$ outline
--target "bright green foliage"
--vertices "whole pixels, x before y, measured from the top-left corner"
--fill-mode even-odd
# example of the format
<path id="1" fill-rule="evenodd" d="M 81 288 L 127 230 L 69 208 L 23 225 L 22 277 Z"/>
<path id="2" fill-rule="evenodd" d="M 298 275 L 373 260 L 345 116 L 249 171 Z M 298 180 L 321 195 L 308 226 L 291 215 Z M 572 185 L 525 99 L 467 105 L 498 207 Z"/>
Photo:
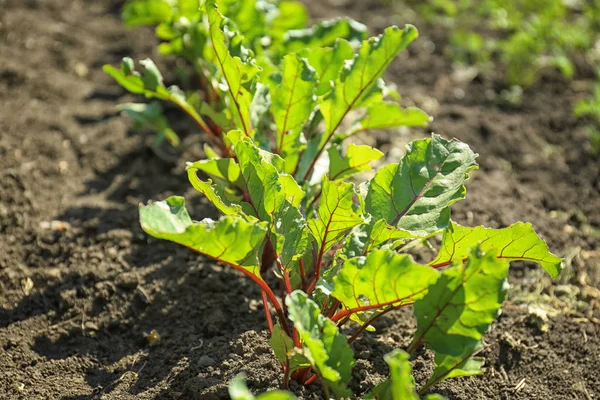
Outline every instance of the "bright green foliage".
<path id="1" fill-rule="evenodd" d="M 439 272 L 429 267 L 416 263 L 411 256 L 404 254 L 399 254 L 389 249 L 372 250 L 366 257 L 355 257 L 345 262 L 338 273 L 333 279 L 334 286 L 333 295 L 349 308 L 358 308 L 368 306 L 374 310 L 388 306 L 412 303 L 426 294 L 428 287 L 439 277 Z"/>
<path id="2" fill-rule="evenodd" d="M 473 228 L 464 227 L 454 223 L 449 226 L 444 232 L 443 240 L 437 257 L 429 265 L 436 266 L 449 265 L 454 262 L 461 263 L 469 257 L 472 248 L 479 244 L 483 251 L 495 251 L 496 257 L 510 262 L 521 260 L 540 264 L 552 277 L 557 277 L 561 269 L 561 259 L 550 253 L 546 244 L 535 232 L 531 224 L 519 222 L 503 229 L 492 229 L 481 226 Z"/>
<path id="3" fill-rule="evenodd" d="M 579 53 L 592 52 L 596 42 L 600 37 L 600 17 L 598 3 L 594 1 L 571 2 L 562 0 L 436 0 L 426 2 L 414 1 L 416 9 L 431 23 L 437 25 L 442 24 L 449 28 L 450 42 L 454 57 L 458 62 L 477 65 L 485 72 L 493 68 L 498 72 L 505 73 L 509 85 L 529 86 L 537 81 L 545 69 L 557 69 L 567 78 L 573 78 L 575 71 L 575 56 Z"/>
<path id="4" fill-rule="evenodd" d="M 298 397 L 287 391 L 279 390 L 275 390 L 264 393 L 257 396 L 254 396 L 247 387 L 245 381 L 245 374 L 240 374 L 231 381 L 229 388 L 229 394 L 232 400 L 296 400 Z"/>
<path id="5" fill-rule="evenodd" d="M 174 196 L 162 201 L 140 207 L 140 218 L 143 230 L 157 238 L 164 239 L 178 243 L 226 264 L 238 267 L 243 267 L 255 275 L 259 274 L 258 252 L 265 239 L 266 231 L 266 224 L 257 221 L 248 222 L 240 218 L 232 217 L 225 217 L 216 222 L 208 219 L 198 222 L 192 221 L 185 207 L 185 203 L 182 197 Z"/>
<path id="6" fill-rule="evenodd" d="M 315 240 L 319 253 L 319 258 L 335 244 L 339 242 L 353 227 L 363 223 L 363 218 L 356 213 L 353 202 L 354 186 L 352 183 L 340 182 L 331 182 L 324 176 L 323 183 L 322 195 L 318 210 L 318 217 L 308 221 L 308 225 Z"/>
<path id="7" fill-rule="evenodd" d="M 284 57 L 282 69 L 282 75 L 271 81 L 270 87 L 273 117 L 277 128 L 276 136 L 277 150 L 285 160 L 286 166 L 286 172 L 293 173 L 296 168 L 300 154 L 305 147 L 302 135 L 302 130 L 313 111 L 316 103 L 315 86 L 317 79 L 315 71 L 306 61 L 295 54 L 291 54 Z"/>
<path id="8" fill-rule="evenodd" d="M 300 291 L 294 291 L 286 299 L 289 315 L 303 342 L 303 354 L 310 362 L 316 372 L 338 397 L 350 395 L 346 387 L 351 377 L 351 371 L 354 364 L 353 353 L 344 335 L 340 332 L 335 323 L 321 314 L 318 305 L 308 298 L 306 294 Z"/>
<path id="9" fill-rule="evenodd" d="M 325 130 L 318 148 L 324 147 L 349 111 L 360 106 L 369 95 L 370 91 L 395 57 L 411 43 L 418 35 L 416 28 L 408 26 L 402 30 L 396 27 L 387 28 L 382 35 L 375 37 L 363 42 L 358 54 L 354 58 L 349 68 L 344 68 L 335 83 L 333 88 L 320 104 L 320 109 L 325 122 Z"/>
<path id="10" fill-rule="evenodd" d="M 356 145 L 352 143 L 347 148 L 345 156 L 342 156 L 339 146 L 331 146 L 328 151 L 330 161 L 328 178 L 333 181 L 344 180 L 362 171 L 366 171 L 371 169 L 370 163 L 384 156 L 382 152 L 369 146 L 363 145 Z"/>
<path id="11" fill-rule="evenodd" d="M 455 202 L 464 198 L 466 190 L 464 183 L 468 177 L 467 173 L 478 166 L 475 161 L 476 155 L 466 145 L 455 140 L 448 141 L 434 134 L 431 139 L 419 140 L 408 145 L 406 154 L 399 164 L 391 164 L 381 169 L 370 183 L 366 203 L 366 209 L 376 220 L 383 219 L 389 224 L 406 230 L 425 235 L 439 230 L 448 225 L 450 214 L 449 206 Z"/>
<path id="12" fill-rule="evenodd" d="M 453 266 L 442 273 L 438 280 L 429 289 L 428 294 L 414 304 L 414 311 L 417 321 L 417 332 L 410 348 L 414 349 L 419 343 L 426 343 L 436 354 L 435 360 L 436 368 L 433 375 L 428 382 L 427 386 L 448 377 L 473 375 L 479 373 L 483 361 L 472 357 L 482 348 L 481 340 L 490 325 L 499 314 L 507 289 L 508 262 L 500 259 L 493 253 L 484 254 L 480 248 L 475 247 L 466 263 Z"/>
<path id="13" fill-rule="evenodd" d="M 107 65 L 104 70 L 130 92 L 173 103 L 187 113 L 212 140 L 205 148 L 206 158 L 186 165 L 189 181 L 223 216 L 218 220 L 192 221 L 180 196 L 139 207 L 141 227 L 151 236 L 175 242 L 242 272 L 260 287 L 263 298 L 275 356 L 281 363 L 286 388 L 291 378 L 305 385 L 318 380 L 337 397 L 348 396 L 354 361 L 350 343 L 385 313 L 414 302 L 419 331 L 410 352 L 423 342 L 434 350 L 436 369 L 424 389 L 445 378 L 479 373 L 482 361 L 474 356 L 481 348 L 481 337 L 497 314 L 504 298 L 508 260 L 536 261 L 554 277 L 560 270 L 560 259 L 552 254 L 528 224 L 519 223 L 501 230 L 463 227 L 450 223 L 450 206 L 465 197 L 468 173 L 477 167 L 476 156 L 465 143 L 436 136 L 412 142 L 400 162 L 382 167 L 368 182 L 351 182 L 384 156 L 381 151 L 349 141 L 363 130 L 426 126 L 430 119 L 421 109 L 403 108 L 393 100 L 400 98 L 381 78 L 393 59 L 418 36 L 414 26 L 386 28 L 381 35 L 366 39 L 366 27 L 346 18 L 323 21 L 309 28 L 304 7 L 295 1 L 261 1 L 135 0 L 127 2 L 123 15 L 129 25 L 158 24 L 156 34 L 163 40 L 160 51 L 182 57 L 189 63 L 201 90 L 188 93 L 164 84 L 162 75 L 150 60 L 143 61 L 144 73 L 137 72 L 131 59 L 125 58 L 119 70 Z M 407 356 L 397 351 L 386 357 L 392 377 L 372 392 L 375 399 L 416 399 Z M 127 105 L 122 107 L 137 123 L 172 138 L 176 137 L 156 103 Z M 428 264 L 416 262 L 405 250 L 417 251 L 426 239 L 443 233 L 443 241 L 435 260 Z M 235 399 L 255 399 L 239 378 L 232 383 L 230 395 Z M 257 399 L 292 399 L 293 394 L 277 391 L 261 395 Z M 341 329 L 349 320 L 360 325 L 348 339 Z M 355 121 L 347 121 L 349 113 L 357 116 Z"/>
<path id="14" fill-rule="evenodd" d="M 372 129 L 386 129 L 401 126 L 415 127 L 420 126 L 427 126 L 431 119 L 426 113 L 419 109 L 414 107 L 408 108 L 402 108 L 397 103 L 389 102 L 381 102 L 383 103 L 373 105 L 367 108 L 367 114 L 361 119 L 360 119 L 352 131 L 352 134 L 362 131 Z"/>

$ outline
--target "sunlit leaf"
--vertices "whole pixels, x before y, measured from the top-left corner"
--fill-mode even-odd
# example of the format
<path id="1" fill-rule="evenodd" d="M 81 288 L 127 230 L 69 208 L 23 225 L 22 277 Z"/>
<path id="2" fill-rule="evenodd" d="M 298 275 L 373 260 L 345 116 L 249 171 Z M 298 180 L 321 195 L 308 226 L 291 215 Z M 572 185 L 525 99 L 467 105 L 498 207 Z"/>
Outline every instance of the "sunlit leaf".
<path id="1" fill-rule="evenodd" d="M 333 280 L 334 285 L 333 296 L 342 302 L 348 309 L 361 308 L 375 310 L 387 306 L 406 304 L 411 303 L 425 295 L 429 286 L 438 278 L 439 272 L 430 267 L 416 263 L 410 255 L 400 254 L 388 249 L 372 250 L 366 257 L 357 257 L 347 260 Z"/>
<path id="2" fill-rule="evenodd" d="M 498 229 L 487 228 L 480 226 L 472 228 L 461 226 L 452 222 L 445 231 L 438 255 L 429 265 L 437 267 L 448 265 L 454 262 L 462 262 L 468 258 L 471 249 L 478 244 L 484 252 L 494 250 L 497 257 L 511 262 L 520 260 L 539 264 L 554 278 L 560 273 L 562 266 L 562 259 L 549 252 L 547 244 L 536 234 L 531 224 L 519 222 L 506 228 Z"/>
<path id="3" fill-rule="evenodd" d="M 285 47 L 288 52 L 292 52 L 307 48 L 310 49 L 320 47 L 327 47 L 331 46 L 340 38 L 350 41 L 360 41 L 366 38 L 367 32 L 366 26 L 349 18 L 338 18 L 334 19 L 321 21 L 309 28 L 300 30 L 292 30 L 287 32 L 285 38 Z"/>
<path id="4" fill-rule="evenodd" d="M 370 163 L 381 158 L 384 154 L 378 150 L 366 145 L 357 145 L 352 143 L 348 145 L 345 156 L 342 156 L 339 146 L 331 146 L 328 151 L 330 157 L 329 166 L 329 172 L 328 176 L 330 180 L 335 181 L 343 180 L 362 171 L 366 171 L 371 169 Z"/>
<path id="5" fill-rule="evenodd" d="M 282 75 L 271 81 L 270 86 L 272 110 L 277 129 L 276 138 L 276 150 L 285 160 L 285 171 L 292 174 L 295 170 L 300 152 L 305 148 L 301 135 L 302 130 L 313 110 L 316 103 L 315 91 L 316 75 L 314 69 L 303 59 L 294 54 L 284 56 Z"/>
<path id="6" fill-rule="evenodd" d="M 464 184 L 468 177 L 467 173 L 477 167 L 475 160 L 476 156 L 467 145 L 456 140 L 446 140 L 434 134 L 431 139 L 417 140 L 408 145 L 406 154 L 399 164 L 390 164 L 380 170 L 371 181 L 366 199 L 366 211 L 372 215 L 375 220 L 383 219 L 391 225 L 413 232 L 417 232 L 424 235 L 438 231 L 448 225 L 450 217 L 450 205 L 464 198 L 466 191 Z"/>
<path id="7" fill-rule="evenodd" d="M 325 121 L 325 131 L 319 147 L 324 147 L 350 110 L 357 107 L 377 82 L 393 59 L 413 41 L 418 35 L 416 28 L 409 25 L 402 30 L 397 27 L 388 28 L 380 35 L 363 42 L 358 54 L 350 65 L 344 69 L 336 81 L 334 87 L 324 99 L 320 105 L 320 109 Z"/>
<path id="8" fill-rule="evenodd" d="M 130 0 L 123 6 L 122 15 L 123 20 L 127 26 L 156 25 L 170 20 L 172 15 L 172 9 L 167 0 Z"/>
<path id="9" fill-rule="evenodd" d="M 209 1 L 206 6 L 209 24 L 209 36 L 211 44 L 208 48 L 209 55 L 213 58 L 222 76 L 224 85 L 229 96 L 231 110 L 236 122 L 236 127 L 243 131 L 248 137 L 253 135 L 250 117 L 250 106 L 252 99 L 251 93 L 244 87 L 244 83 L 251 79 L 258 71 L 256 65 L 251 62 L 245 62 L 237 56 L 232 56 L 227 45 L 227 39 L 222 29 L 225 20 L 213 3 Z"/>
<path id="10" fill-rule="evenodd" d="M 382 103 L 372 105 L 367 108 L 367 114 L 362 118 L 358 122 L 352 129 L 351 134 L 361 131 L 371 129 L 386 129 L 405 126 L 408 127 L 427 127 L 432 118 L 419 108 L 414 107 L 402 108 L 399 104 L 390 102 L 380 102 Z"/>
<path id="11" fill-rule="evenodd" d="M 174 196 L 165 200 L 140 207 L 140 222 L 144 231 L 154 237 L 178 243 L 216 260 L 232 266 L 242 267 L 255 275 L 259 276 L 259 262 L 258 253 L 263 244 L 267 231 L 266 224 L 257 221 L 249 222 L 240 217 L 228 216 L 222 218 L 216 222 L 208 219 L 198 222 L 192 221 L 185 207 L 185 202 L 182 197 Z"/>
<path id="12" fill-rule="evenodd" d="M 318 209 L 318 218 L 309 220 L 308 225 L 316 241 L 320 257 L 336 243 L 342 238 L 355 226 L 364 222 L 363 218 L 354 211 L 353 206 L 354 184 L 343 182 L 331 182 L 325 177 L 323 178 L 322 193 Z"/>
<path id="13" fill-rule="evenodd" d="M 481 340 L 490 325 L 500 313 L 500 309 L 505 298 L 508 286 L 507 282 L 508 262 L 498 259 L 493 251 L 484 255 L 480 248 L 475 248 L 466 262 L 449 268 L 442 273 L 437 281 L 429 289 L 427 295 L 414 303 L 414 311 L 417 321 L 417 328 L 411 349 L 421 343 L 425 343 L 436 353 L 436 368 L 428 386 L 450 376 L 472 375 L 479 372 L 480 360 L 471 358 L 481 349 Z"/>
<path id="14" fill-rule="evenodd" d="M 298 332 L 300 338 L 303 344 L 302 351 L 304 355 L 321 378 L 325 385 L 329 386 L 338 397 L 350 395 L 346 386 L 351 378 L 351 374 L 354 363 L 353 353 L 346 338 L 332 321 L 321 314 L 318 305 L 307 297 L 306 293 L 299 291 L 294 291 L 286 299 L 286 304 L 288 308 L 289 316 Z"/>
<path id="15" fill-rule="evenodd" d="M 324 95 L 332 88 L 332 84 L 338 77 L 346 60 L 354 59 L 354 51 L 350 43 L 343 39 L 338 39 L 332 47 L 320 47 L 303 50 L 300 54 L 307 59 L 310 65 L 314 68 L 318 75 L 319 81 L 316 92 L 318 96 Z"/>

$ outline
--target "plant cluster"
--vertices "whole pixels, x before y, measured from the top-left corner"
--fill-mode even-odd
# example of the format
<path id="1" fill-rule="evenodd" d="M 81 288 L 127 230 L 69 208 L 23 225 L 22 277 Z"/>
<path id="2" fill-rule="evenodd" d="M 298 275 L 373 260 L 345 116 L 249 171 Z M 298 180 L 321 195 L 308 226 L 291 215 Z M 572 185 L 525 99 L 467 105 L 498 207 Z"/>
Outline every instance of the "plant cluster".
<path id="1" fill-rule="evenodd" d="M 531 86 L 544 70 L 550 68 L 557 69 L 567 78 L 572 78 L 575 72 L 574 56 L 578 53 L 587 54 L 590 66 L 598 61 L 598 55 L 592 53 L 600 38 L 600 3 L 596 0 L 569 1 L 559 0 L 433 0 L 416 4 L 416 8 L 423 17 L 430 22 L 443 24 L 450 29 L 450 42 L 455 59 L 461 63 L 479 65 L 484 71 L 492 69 L 492 64 L 500 64 L 503 68 L 497 71 L 505 70 L 508 85 Z"/>
<path id="2" fill-rule="evenodd" d="M 517 223 L 503 229 L 460 226 L 450 220 L 450 206 L 465 197 L 465 182 L 476 165 L 476 156 L 466 144 L 436 135 L 410 143 L 402 160 L 379 169 L 371 180 L 356 184 L 351 180 L 384 155 L 379 150 L 347 140 L 363 130 L 426 125 L 430 118 L 419 109 L 401 107 L 381 78 L 392 60 L 418 36 L 415 27 L 389 27 L 376 37 L 367 38 L 364 26 L 348 19 L 327 20 L 306 28 L 306 18 L 289 18 L 289 9 L 304 10 L 298 3 L 287 1 L 189 1 L 133 0 L 126 4 L 124 15 L 129 24 L 157 24 L 157 34 L 164 40 L 161 51 L 180 55 L 190 62 L 204 83 L 201 92 L 186 93 L 174 86 L 167 88 L 157 67 L 149 60 L 142 61 L 143 73 L 136 71 L 133 61 L 125 58 L 119 69 L 107 65 L 104 69 L 129 91 L 173 103 L 185 111 L 212 139 L 205 159 L 187 164 L 188 179 L 222 214 L 221 219 L 193 221 L 179 196 L 139 206 L 142 229 L 155 238 L 173 241 L 243 273 L 260 287 L 273 350 L 283 369 L 283 387 L 292 379 L 306 385 L 319 381 L 327 395 L 348 396 L 354 357 L 351 345 L 365 330 L 374 330 L 373 323 L 392 310 L 412 304 L 418 326 L 414 338 L 407 350 L 396 350 L 385 357 L 390 369 L 390 377 L 363 397 L 373 399 L 417 399 L 442 379 L 479 374 L 484 360 L 476 356 L 483 348 L 482 336 L 499 313 L 506 294 L 508 263 L 517 260 L 539 263 L 554 278 L 560 273 L 561 263 L 527 223 Z M 408 359 L 424 344 L 435 353 L 435 372 L 416 394 Z M 419 262 L 406 252 L 427 244 L 428 238 L 442 235 L 437 255 L 429 262 Z M 129 107 L 139 120 L 163 132 L 167 121 L 157 113 L 148 116 L 147 105 Z M 229 388 L 233 399 L 254 399 L 240 377 Z M 277 391 L 259 395 L 257 399 L 293 399 L 290 392 Z"/>

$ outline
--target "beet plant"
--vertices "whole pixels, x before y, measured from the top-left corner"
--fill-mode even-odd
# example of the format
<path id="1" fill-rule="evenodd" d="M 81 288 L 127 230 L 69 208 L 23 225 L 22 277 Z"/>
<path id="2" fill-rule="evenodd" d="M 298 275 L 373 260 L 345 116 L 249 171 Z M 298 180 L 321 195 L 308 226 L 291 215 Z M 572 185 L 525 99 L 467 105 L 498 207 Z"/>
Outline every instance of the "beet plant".
<path id="1" fill-rule="evenodd" d="M 504 229 L 460 226 L 450 220 L 450 206 L 465 197 L 468 174 L 477 167 L 476 155 L 466 144 L 436 135 L 409 144 L 401 161 L 383 166 L 367 182 L 355 183 L 356 176 L 384 156 L 381 151 L 348 139 L 368 129 L 426 125 L 429 119 L 422 110 L 401 107 L 381 78 L 392 60 L 418 36 L 413 26 L 387 28 L 379 35 L 367 39 L 360 24 L 344 19 L 323 22 L 311 28 L 292 30 L 273 23 L 293 2 L 265 2 L 273 14 L 248 27 L 238 14 L 226 19 L 212 0 L 191 9 L 184 36 L 166 34 L 174 19 L 182 23 L 172 2 L 132 1 L 126 11 L 147 23 L 158 23 L 168 49 L 190 60 L 206 84 L 199 95 L 164 85 L 160 72 L 150 60 L 143 61 L 144 73 L 137 72 L 131 59 L 125 59 L 119 69 L 108 66 L 105 70 L 129 91 L 172 103 L 182 108 L 213 140 L 206 148 L 207 158 L 187 165 L 189 181 L 222 213 L 222 218 L 196 221 L 189 216 L 182 196 L 140 206 L 141 227 L 151 236 L 175 242 L 237 270 L 255 282 L 260 289 L 274 354 L 282 365 L 284 388 L 293 380 L 306 385 L 319 381 L 328 396 L 346 397 L 354 363 L 352 343 L 379 318 L 400 307 L 413 305 L 417 328 L 410 347 L 386 355 L 391 377 L 362 397 L 373 399 L 416 399 L 445 378 L 480 374 L 483 361 L 477 354 L 483 349 L 483 334 L 498 315 L 507 291 L 508 264 L 519 259 L 540 264 L 553 278 L 559 274 L 562 260 L 551 253 L 529 224 L 519 222 Z M 424 345 L 435 353 L 435 370 L 416 393 L 411 375 L 410 356 Z M 432 262 L 417 261 L 412 255 L 433 236 L 441 236 L 441 244 Z M 233 399 L 254 399 L 240 376 L 231 383 L 230 392 Z M 291 399 L 292 393 L 277 390 L 256 398 Z M 138 104 L 140 121 L 164 121 L 158 112 L 151 119 Z M 165 3 L 162 15 L 152 20 L 148 15 L 154 6 Z"/>

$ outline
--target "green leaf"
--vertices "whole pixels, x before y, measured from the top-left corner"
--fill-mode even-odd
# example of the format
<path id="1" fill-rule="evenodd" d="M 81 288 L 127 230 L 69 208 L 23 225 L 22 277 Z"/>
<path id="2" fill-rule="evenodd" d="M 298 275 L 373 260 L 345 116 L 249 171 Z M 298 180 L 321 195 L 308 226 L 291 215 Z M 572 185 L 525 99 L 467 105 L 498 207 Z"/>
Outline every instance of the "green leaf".
<path id="1" fill-rule="evenodd" d="M 308 298 L 306 294 L 300 291 L 294 291 L 286 299 L 286 304 L 288 308 L 289 316 L 298 332 L 300 338 L 303 344 L 302 351 L 324 383 L 331 388 L 337 397 L 348 396 L 350 393 L 346 386 L 350 379 L 354 362 L 353 353 L 344 335 L 340 332 L 335 323 L 321 314 L 320 309 L 316 303 Z"/>
<path id="2" fill-rule="evenodd" d="M 272 333 L 270 342 L 276 357 L 279 361 L 289 367 L 286 373 L 290 374 L 295 370 L 311 366 L 310 361 L 300 352 L 295 348 L 292 340 L 281 328 L 278 324 L 275 325 Z"/>
<path id="3" fill-rule="evenodd" d="M 416 263 L 411 256 L 397 253 L 389 249 L 371 250 L 367 257 L 356 257 L 346 261 L 339 272 L 333 279 L 334 287 L 333 296 L 342 302 L 349 310 L 357 308 L 375 310 L 388 306 L 395 306 L 411 303 L 425 295 L 429 286 L 437 279 L 440 273 L 433 268 Z"/>
<path id="4" fill-rule="evenodd" d="M 241 173 L 239 165 L 231 158 L 214 158 L 210 159 L 206 159 L 187 164 L 186 169 L 189 173 L 190 170 L 199 170 L 204 172 L 212 179 L 218 182 L 220 186 L 225 187 L 232 185 L 239 185 L 239 181 Z"/>
<path id="5" fill-rule="evenodd" d="M 314 69 L 304 60 L 295 54 L 285 55 L 283 62 L 282 76 L 270 82 L 270 87 L 273 117 L 277 128 L 276 139 L 277 152 L 285 159 L 285 171 L 291 174 L 295 171 L 300 152 L 306 147 L 301 134 L 304 126 L 308 120 L 316 104 L 315 87 L 317 80 Z"/>
<path id="6" fill-rule="evenodd" d="M 399 104 L 391 102 L 383 102 L 371 105 L 367 109 L 367 113 L 358 123 L 353 129 L 350 134 L 354 134 L 360 131 L 372 129 L 386 129 L 403 126 L 410 127 L 426 127 L 430 123 L 431 119 L 423 110 L 415 107 L 403 108 Z"/>
<path id="7" fill-rule="evenodd" d="M 349 111 L 356 107 L 360 106 L 361 102 L 381 77 L 393 59 L 418 36 L 417 29 L 408 24 L 403 30 L 394 26 L 386 29 L 383 34 L 363 42 L 361 47 L 350 66 L 344 69 L 336 81 L 334 87 L 320 104 L 320 109 L 325 121 L 325 131 L 319 147 L 324 147 Z"/>
<path id="8" fill-rule="evenodd" d="M 367 32 L 366 26 L 349 18 L 337 18 L 335 19 L 321 21 L 308 29 L 294 30 L 288 31 L 286 35 L 284 44 L 288 53 L 295 52 L 302 49 L 309 49 L 332 46 L 339 37 L 351 41 L 360 41 L 366 38 Z"/>
<path id="9" fill-rule="evenodd" d="M 345 243 L 344 250 L 344 254 L 349 258 L 368 254 L 371 251 L 384 245 L 389 241 L 404 242 L 410 239 L 423 239 L 422 236 L 415 235 L 408 231 L 391 226 L 383 220 L 379 220 L 375 222 L 371 220 L 369 224 L 362 225 L 358 227 L 351 232 L 350 239 Z"/>
<path id="10" fill-rule="evenodd" d="M 179 146 L 180 142 L 179 138 L 175 132 L 171 129 L 167 120 L 162 113 L 162 109 L 159 103 L 153 102 L 148 104 L 142 103 L 128 103 L 122 104 L 117 107 L 119 111 L 124 112 L 127 116 L 135 121 L 138 128 L 146 127 L 155 131 L 158 133 L 160 138 L 166 138 L 172 146 Z"/>
<path id="11" fill-rule="evenodd" d="M 520 260 L 539 264 L 554 278 L 558 276 L 562 267 L 562 260 L 550 252 L 547 245 L 535 232 L 531 224 L 519 222 L 502 229 L 493 229 L 480 226 L 472 228 L 452 223 L 445 230 L 438 256 L 429 264 L 435 267 L 440 267 L 457 262 L 464 262 L 470 254 L 470 249 L 479 244 L 483 251 L 489 251 L 494 250 L 498 258 L 506 260 L 510 262 Z"/>
<path id="12" fill-rule="evenodd" d="M 385 381 L 378 385 L 370 392 L 366 395 L 365 400 L 369 400 L 373 399 L 380 400 L 419 400 L 419 397 L 414 388 L 414 380 L 412 376 L 412 367 L 409 361 L 410 357 L 405 351 L 397 349 L 387 354 L 383 357 L 389 367 L 390 373 L 390 377 Z"/>
<path id="13" fill-rule="evenodd" d="M 354 184 L 343 182 L 332 182 L 323 176 L 322 193 L 318 209 L 318 219 L 309 219 L 308 225 L 316 241 L 320 257 L 335 244 L 339 242 L 352 228 L 364 222 L 363 218 L 356 213 L 353 208 Z"/>
<path id="14" fill-rule="evenodd" d="M 481 340 L 490 325 L 498 316 L 507 291 L 508 262 L 498 259 L 493 252 L 483 254 L 480 248 L 474 248 L 465 264 L 459 264 L 445 270 L 436 282 L 429 289 L 427 295 L 414 303 L 414 311 L 417 321 L 417 330 L 410 349 L 414 350 L 417 345 L 424 342 L 436 353 L 436 367 L 434 374 L 425 387 L 429 386 L 449 376 L 460 376 L 478 373 L 482 362 L 471 357 L 481 349 Z"/>
<path id="15" fill-rule="evenodd" d="M 290 392 L 281 390 L 274 390 L 259 395 L 255 397 L 246 386 L 245 379 L 245 374 L 241 373 L 234 377 L 230 383 L 228 390 L 231 400 L 297 400 L 296 396 Z"/>
<path id="16" fill-rule="evenodd" d="M 310 65 L 314 68 L 318 75 L 318 79 L 319 83 L 315 93 L 319 96 L 326 94 L 332 88 L 332 84 L 338 77 L 343 66 L 346 61 L 354 58 L 354 51 L 351 44 L 347 41 L 343 39 L 338 39 L 332 47 L 318 47 L 301 51 L 301 56 L 307 59 Z"/>
<path id="17" fill-rule="evenodd" d="M 127 26 L 157 25 L 161 23 L 170 21 L 172 16 L 172 9 L 168 2 L 164 0 L 129 0 L 123 7 L 122 18 Z"/>
<path id="18" fill-rule="evenodd" d="M 446 140 L 434 134 L 431 139 L 417 140 L 408 145 L 406 154 L 399 164 L 391 164 L 381 169 L 370 182 L 366 203 L 366 211 L 372 215 L 375 220 L 383 219 L 389 224 L 424 236 L 440 230 L 448 225 L 450 218 L 450 205 L 465 197 L 466 190 L 464 184 L 468 177 L 467 173 L 477 167 L 475 160 L 476 156 L 467 145 L 456 140 Z"/>
<path id="19" fill-rule="evenodd" d="M 243 268 L 256 276 L 260 276 L 259 256 L 267 231 L 266 224 L 255 221 L 249 222 L 239 217 L 227 216 L 215 222 L 209 219 L 198 222 L 192 221 L 185 207 L 185 200 L 181 197 L 173 196 L 163 201 L 140 206 L 140 222 L 143 230 L 154 237 L 171 241 L 185 246 L 197 252 L 229 265 L 239 268 Z"/>
<path id="20" fill-rule="evenodd" d="M 227 45 L 228 41 L 222 29 L 225 20 L 216 7 L 213 2 L 208 2 L 206 6 L 209 25 L 209 36 L 212 46 L 207 47 L 208 54 L 217 66 L 222 76 L 226 90 L 229 96 L 231 110 L 236 122 L 236 127 L 243 131 L 249 137 L 253 136 L 250 115 L 250 106 L 252 99 L 251 93 L 244 87 L 244 83 L 252 79 L 258 73 L 258 68 L 251 62 L 244 62 L 240 57 L 232 56 Z"/>
<path id="21" fill-rule="evenodd" d="M 357 145 L 351 142 L 348 146 L 345 156 L 342 156 L 339 146 L 331 146 L 328 150 L 330 159 L 329 168 L 329 180 L 334 181 L 343 180 L 362 171 L 366 171 L 371 169 L 370 163 L 381 158 L 384 154 L 378 150 L 366 145 Z"/>
<path id="22" fill-rule="evenodd" d="M 124 57 L 121 64 L 121 69 L 117 69 L 110 65 L 103 65 L 103 71 L 112 77 L 125 89 L 134 94 L 142 94 L 148 98 L 156 98 L 164 101 L 168 101 L 178 106 L 184 111 L 200 125 L 205 127 L 205 123 L 194 107 L 188 102 L 184 93 L 176 86 L 172 86 L 167 89 L 163 83 L 163 78 L 160 72 L 152 60 L 148 59 L 140 61 L 145 70 L 143 75 L 135 71 L 133 62 L 130 58 Z"/>
<path id="23" fill-rule="evenodd" d="M 212 181 L 203 181 L 198 178 L 196 172 L 198 169 L 192 166 L 187 168 L 187 171 L 189 180 L 193 187 L 205 196 L 222 214 L 231 216 L 238 215 L 246 216 L 242 209 L 242 207 L 238 204 L 240 199 L 235 199 L 233 193 L 228 193 L 226 188 L 220 185 L 214 185 Z"/>

